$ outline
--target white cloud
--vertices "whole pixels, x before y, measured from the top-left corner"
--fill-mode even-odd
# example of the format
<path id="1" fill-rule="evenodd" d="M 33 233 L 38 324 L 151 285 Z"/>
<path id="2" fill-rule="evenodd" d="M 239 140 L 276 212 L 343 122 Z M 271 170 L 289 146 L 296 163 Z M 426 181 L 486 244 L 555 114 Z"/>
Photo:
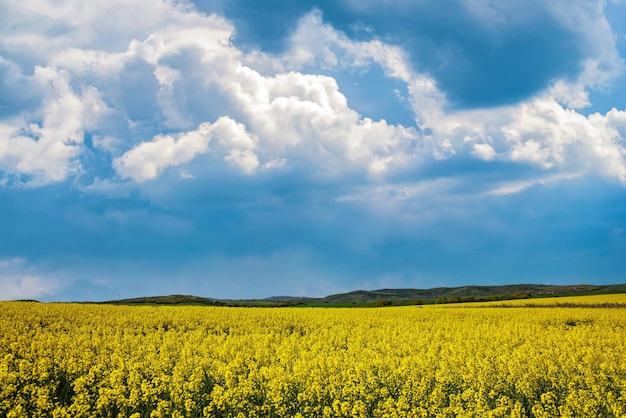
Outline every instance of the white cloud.
<path id="1" fill-rule="evenodd" d="M 412 201 L 419 204 L 421 200 L 427 200 L 432 199 L 434 195 L 438 194 L 444 191 L 448 192 L 458 186 L 458 181 L 450 178 L 439 178 L 430 180 L 424 180 L 416 182 L 382 185 L 372 187 L 368 187 L 355 193 L 338 197 L 336 200 L 340 202 L 378 202 L 382 205 L 392 204 L 398 201 Z"/>
<path id="2" fill-rule="evenodd" d="M 165 126 L 172 128 L 179 128 L 187 126 L 189 122 L 185 116 L 178 108 L 176 98 L 174 94 L 174 84 L 181 76 L 180 71 L 164 66 L 157 66 L 154 72 L 155 76 L 159 83 L 160 88 L 156 98 L 158 103 L 162 110 L 165 117 Z"/>
<path id="3" fill-rule="evenodd" d="M 589 93 L 590 89 L 605 91 L 611 82 L 623 74 L 625 68 L 625 63 L 616 47 L 616 37 L 604 13 L 605 1 L 597 1 L 573 0 L 575 1 L 558 0 L 543 4 L 549 12 L 566 29 L 578 35 L 578 43 L 583 57 L 580 65 L 581 69 L 575 79 L 566 79 L 556 80 L 548 92 L 551 96 L 566 108 L 581 109 L 590 106 Z"/>
<path id="4" fill-rule="evenodd" d="M 226 161 L 237 166 L 245 173 L 253 173 L 262 164 L 266 169 L 289 163 L 290 156 L 296 155 L 325 170 L 340 172 L 343 166 L 362 168 L 377 175 L 406 160 L 406 156 L 395 150 L 405 147 L 418 136 L 413 129 L 362 118 L 348 106 L 334 79 L 325 76 L 306 74 L 290 71 L 267 76 L 242 63 L 243 55 L 228 42 L 233 29 L 225 20 L 215 16 L 205 16 L 191 10 L 184 10 L 178 7 L 172 15 L 169 25 L 144 27 L 145 41 L 131 39 L 125 52 L 78 48 L 67 39 L 68 47 L 59 49 L 50 60 L 59 67 L 41 67 L 41 72 L 55 73 L 66 80 L 62 93 L 66 100 L 51 103 L 64 103 L 64 131 L 53 137 L 63 152 L 29 164 L 28 155 L 37 155 L 31 150 L 45 142 L 40 139 L 19 136 L 19 144 L 30 149 L 21 151 L 11 143 L 4 152 L 17 160 L 12 168 L 21 173 L 40 173 L 40 182 L 63 180 L 76 166 L 84 130 L 99 128 L 89 111 L 95 115 L 107 111 L 107 106 L 99 97 L 100 92 L 93 87 L 84 87 L 82 95 L 74 93 L 68 81 L 71 75 L 85 77 L 86 82 L 110 83 L 132 62 L 141 61 L 153 66 L 153 76 L 158 83 L 159 89 L 154 100 L 162 111 L 164 127 L 178 129 L 190 126 L 190 116 L 184 113 L 185 89 L 205 89 L 211 84 L 227 99 L 235 103 L 235 114 L 224 117 L 250 132 L 250 136 L 237 134 L 221 140 Z M 207 151 L 209 139 L 202 135 L 202 123 L 197 130 L 168 135 L 157 135 L 152 141 L 137 146 L 115 159 L 114 167 L 120 176 L 141 181 L 154 178 L 166 167 L 180 165 Z M 93 21 L 95 15 L 105 12 L 89 9 L 94 15 L 82 22 L 67 24 L 78 32 L 97 26 Z M 185 86 L 188 72 L 202 73 L 205 85 Z M 185 51 L 191 51 L 197 59 L 183 67 L 175 59 Z M 112 138 L 116 135 L 96 135 L 95 148 L 105 146 L 108 152 L 113 151 L 113 141 L 101 142 L 99 138 Z M 338 65 L 327 45 L 327 66 Z M 309 19 L 316 28 L 322 25 L 319 16 L 314 14 Z M 377 42 L 370 50 L 370 54 L 386 50 Z M 282 57 L 284 66 L 294 65 L 291 58 Z M 11 133 L 16 138 L 22 128 L 18 125 Z M 95 38 L 84 46 L 100 45 Z M 344 47 L 351 44 L 343 37 L 340 42 Z M 363 51 L 354 56 L 363 60 Z M 337 33 L 327 28 L 330 37 Z M 263 162 L 258 161 L 260 153 L 265 157 Z M 60 16 L 63 12 L 56 10 L 53 14 Z M 245 144 L 234 143 L 243 138 Z"/>
<path id="5" fill-rule="evenodd" d="M 445 103 L 445 95 L 437 88 L 435 80 L 426 74 L 418 74 L 413 70 L 406 53 L 399 47 L 385 43 L 379 40 L 365 41 L 354 41 L 322 21 L 322 16 L 320 12 L 314 11 L 301 19 L 297 28 L 291 38 L 291 47 L 285 54 L 275 59 L 270 67 L 282 69 L 286 67 L 298 69 L 305 66 L 332 67 L 367 70 L 370 65 L 380 65 L 387 76 L 400 80 L 406 83 L 412 99 L 416 122 L 421 127 L 425 120 L 440 114 Z"/>
<path id="6" fill-rule="evenodd" d="M 535 179 L 520 181 L 512 181 L 501 184 L 486 193 L 486 195 L 502 195 L 515 194 L 537 185 L 542 185 L 560 181 L 576 179 L 581 176 L 578 174 L 562 174 L 539 179 Z"/>
<path id="7" fill-rule="evenodd" d="M 624 120 L 626 112 L 614 110 L 605 115 L 593 114 L 587 117 L 573 110 L 564 108 L 550 97 L 541 97 L 521 106 L 511 123 L 502 127 L 507 142 L 511 144 L 511 159 L 531 162 L 546 168 L 557 166 L 569 169 L 574 169 L 582 173 L 599 173 L 626 182 L 626 165 L 623 130 L 620 134 L 619 124 Z"/>
<path id="8" fill-rule="evenodd" d="M 48 62 L 63 51 L 74 48 L 81 50 L 102 51 L 108 53 L 120 52 L 126 49 L 129 41 L 133 39 L 145 39 L 157 28 L 162 28 L 171 25 L 196 26 L 204 20 L 204 16 L 192 10 L 188 3 L 180 1 L 144 0 L 137 2 L 125 0 L 113 0 L 105 2 L 86 4 L 79 0 L 68 0 L 61 3 L 49 0 L 5 0 L 3 4 L 3 12 L 0 16 L 0 27 L 3 28 L 0 38 L 0 48 L 36 61 L 39 65 L 44 61 Z"/>
<path id="9" fill-rule="evenodd" d="M 129 198 L 131 195 L 132 189 L 128 183 L 120 183 L 116 180 L 110 179 L 101 179 L 97 177 L 93 179 L 93 183 L 86 186 L 79 187 L 81 192 L 92 193 L 114 199 L 125 198 Z"/>
<path id="10" fill-rule="evenodd" d="M 129 53 L 107 53 L 102 51 L 82 49 L 71 47 L 62 50 L 55 56 L 50 61 L 53 66 L 62 67 L 77 75 L 92 74 L 98 76 L 103 77 L 120 72 L 131 56 Z"/>
<path id="11" fill-rule="evenodd" d="M 130 178 L 137 181 L 143 181 L 155 178 L 164 168 L 190 161 L 198 154 L 207 152 L 209 143 L 211 139 L 210 130 L 211 125 L 207 123 L 200 126 L 197 130 L 181 134 L 176 138 L 169 135 L 159 135 L 150 142 L 142 143 L 115 160 L 113 165 L 119 175 L 123 178 Z"/>
<path id="12" fill-rule="evenodd" d="M 116 154 L 122 143 L 121 140 L 112 136 L 107 135 L 103 136 L 95 135 L 92 137 L 92 141 L 94 148 L 99 149 L 111 154 Z"/>
<path id="13" fill-rule="evenodd" d="M 86 6 L 74 0 L 58 5 L 42 0 L 7 1 L 0 22 L 0 50 L 37 64 L 32 75 L 9 62 L 12 76 L 30 84 L 40 96 L 40 107 L 0 121 L 0 165 L 6 174 L 32 176 L 32 185 L 60 181 L 81 170 L 79 163 L 86 131 L 93 135 L 93 148 L 113 156 L 113 167 L 118 177 L 140 182 L 156 178 L 170 166 L 189 176 L 184 166 L 204 154 L 215 153 L 245 174 L 305 163 L 312 172 L 337 175 L 357 171 L 379 178 L 395 170 L 416 166 L 427 160 L 475 157 L 487 163 L 495 159 L 534 165 L 552 175 L 559 172 L 600 173 L 626 182 L 624 110 L 585 116 L 573 110 L 589 105 L 588 88 L 600 88 L 621 73 L 623 65 L 600 4 L 556 2 L 547 7 L 563 26 L 581 35 L 585 58 L 579 77 L 574 80 L 557 80 L 545 91 L 519 104 L 490 109 L 450 111 L 445 96 L 432 77 L 414 71 L 403 49 L 378 40 L 355 42 L 323 21 L 321 13 L 312 12 L 300 20 L 286 52 L 276 56 L 255 51 L 241 52 L 230 41 L 235 28 L 222 16 L 201 14 L 187 4 L 152 0 L 139 3 L 122 0 Z M 351 108 L 334 78 L 313 73 L 328 70 L 365 71 L 372 65 L 381 66 L 386 76 L 405 82 L 418 129 L 367 119 Z M 482 21 L 492 22 L 492 31 L 507 23 L 501 10 L 507 5 L 467 0 L 463 6 Z M 125 92 L 119 81 L 132 71 L 140 71 L 136 77 L 154 81 L 154 91 Z M 157 115 L 134 116 L 130 104 L 135 93 L 142 99 L 134 107 L 156 109 Z M 104 180 L 98 186 L 114 184 L 114 179 Z"/>
<path id="14" fill-rule="evenodd" d="M 196 130 L 182 133 L 175 136 L 167 135 L 157 135 L 152 141 L 141 143 L 115 160 L 113 164 L 120 177 L 127 178 L 140 182 L 156 178 L 166 167 L 177 166 L 190 161 L 199 155 L 209 152 L 209 146 L 212 141 L 217 140 L 218 144 L 230 149 L 230 153 L 225 159 L 237 166 L 245 173 L 253 173 L 260 164 L 252 150 L 255 146 L 255 142 L 247 133 L 244 126 L 227 117 L 222 117 L 212 124 L 207 122 L 200 125 Z"/>
<path id="15" fill-rule="evenodd" d="M 232 29 L 224 19 L 214 16 L 205 16 L 180 3 L 150 0 L 125 4 L 124 0 L 86 6 L 79 2 L 71 1 L 62 4 L 41 0 L 28 0 L 21 2 L 9 1 L 4 3 L 0 24 L 0 52 L 7 51 L 18 60 L 37 63 L 32 76 L 20 76 L 40 88 L 39 107 L 9 119 L 0 119 L 0 168 L 22 182 L 21 174 L 30 176 L 26 181 L 31 185 L 41 185 L 66 179 L 70 174 L 80 172 L 78 158 L 83 148 L 83 135 L 88 129 L 97 134 L 103 116 L 117 113 L 116 117 L 126 117 L 122 109 L 110 109 L 106 103 L 115 102 L 115 96 L 103 97 L 96 85 L 108 87 L 114 84 L 127 65 L 138 57 L 154 64 L 154 73 L 162 88 L 156 98 L 166 117 L 166 126 L 180 127 L 189 123 L 177 110 L 177 102 L 171 93 L 175 80 L 176 70 L 158 64 L 155 60 L 176 53 L 191 42 L 195 47 L 210 49 L 212 40 L 222 46 L 227 43 Z M 158 28 L 164 28 L 162 38 L 149 36 Z M 111 153 L 113 142 L 107 141 L 107 150 Z M 178 28 L 172 33 L 168 32 L 167 27 Z M 143 42 L 135 41 L 136 37 L 147 41 Z M 102 138 L 113 137 L 105 133 Z"/>
<path id="16" fill-rule="evenodd" d="M 475 145 L 474 143 L 473 148 L 471 153 L 475 156 L 485 161 L 489 161 L 495 158 L 496 153 L 492 146 L 488 144 L 484 143 L 480 143 Z"/>
<path id="17" fill-rule="evenodd" d="M 31 299 L 52 295 L 56 292 L 59 287 L 59 283 L 56 279 L 45 278 L 36 273 L 33 268 L 29 265 L 26 259 L 20 257 L 0 259 L 0 300 Z"/>
<path id="18" fill-rule="evenodd" d="M 236 165 L 245 173 L 252 173 L 262 164 L 264 168 L 278 167 L 273 161 L 281 161 L 281 166 L 289 162 L 290 155 L 305 157 L 313 165 L 332 172 L 339 172 L 345 165 L 363 168 L 373 174 L 383 173 L 391 166 L 402 163 L 407 156 L 395 151 L 399 148 L 406 148 L 418 137 L 413 129 L 389 125 L 384 121 L 363 119 L 349 107 L 335 80 L 326 76 L 306 74 L 292 71 L 271 75 L 264 75 L 243 63 L 241 54 L 227 42 L 228 37 L 221 32 L 215 37 L 205 25 L 201 33 L 191 28 L 180 29 L 180 34 L 173 27 L 164 32 L 154 32 L 144 43 L 134 42 L 130 48 L 134 54 L 154 63 L 162 62 L 165 57 L 175 54 L 181 48 L 195 48 L 202 56 L 197 64 L 208 82 L 217 87 L 235 106 L 239 115 L 237 120 L 250 135 L 234 134 L 227 138 L 225 132 L 220 143 L 225 149 L 227 161 Z M 117 159 L 114 165 L 119 175 L 140 181 L 155 178 L 164 167 L 182 165 L 200 154 L 208 151 L 209 138 L 177 142 L 170 136 L 159 136 L 152 141 L 138 146 Z M 180 78 L 180 71 L 158 64 L 155 73 L 161 87 L 158 98 L 166 117 L 166 123 L 172 126 L 185 124 L 173 100 L 173 88 Z M 163 151 L 181 148 L 179 152 Z M 236 144 L 242 138 L 245 144 Z M 265 161 L 258 161 L 261 154 Z"/>
<path id="19" fill-rule="evenodd" d="M 45 91 L 41 106 L 28 121 L 23 116 L 0 122 L 0 164 L 7 172 L 27 174 L 33 176 L 33 183 L 39 184 L 64 180 L 72 170 L 76 170 L 73 159 L 79 154 L 83 141 L 84 130 L 96 126 L 99 118 L 110 111 L 94 87 L 84 87 L 78 95 L 70 86 L 68 72 L 51 67 L 36 67 L 33 78 Z"/>

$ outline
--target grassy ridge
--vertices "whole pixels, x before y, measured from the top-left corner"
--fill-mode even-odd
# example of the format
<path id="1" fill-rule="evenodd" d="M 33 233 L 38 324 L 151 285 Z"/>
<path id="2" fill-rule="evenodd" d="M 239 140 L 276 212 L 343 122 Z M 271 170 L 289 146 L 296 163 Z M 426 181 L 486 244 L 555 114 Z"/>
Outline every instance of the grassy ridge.
<path id="1" fill-rule="evenodd" d="M 296 306 L 326 306 L 330 307 L 351 306 L 378 306 L 456 303 L 465 302 L 484 302 L 572 296 L 598 295 L 607 294 L 626 293 L 626 284 L 610 285 L 570 285 L 566 286 L 525 284 L 515 285 L 483 286 L 441 287 L 426 289 L 384 289 L 368 291 L 360 290 L 318 298 L 281 296 L 262 299 L 231 300 L 227 299 L 215 299 L 186 295 L 175 295 L 146 297 L 108 301 L 102 303 L 120 305 L 191 305 L 214 306 L 250 306 L 273 307 Z"/>

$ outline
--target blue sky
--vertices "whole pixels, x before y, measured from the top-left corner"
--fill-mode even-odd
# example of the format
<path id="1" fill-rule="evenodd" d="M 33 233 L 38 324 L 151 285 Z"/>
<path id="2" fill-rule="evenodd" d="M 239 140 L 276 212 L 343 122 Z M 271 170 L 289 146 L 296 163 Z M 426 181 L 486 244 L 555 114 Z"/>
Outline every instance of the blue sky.
<path id="1" fill-rule="evenodd" d="M 443 7 L 440 2 L 396 0 L 291 1 L 214 0 L 210 1 L 116 0 L 100 4 L 78 1 L 2 0 L 0 18 L 0 300 L 28 298 L 50 301 L 100 300 L 151 295 L 186 294 L 219 298 L 261 298 L 276 295 L 319 296 L 358 289 L 522 283 L 626 283 L 626 4 L 622 1 L 565 0 L 550 1 L 455 0 Z"/>

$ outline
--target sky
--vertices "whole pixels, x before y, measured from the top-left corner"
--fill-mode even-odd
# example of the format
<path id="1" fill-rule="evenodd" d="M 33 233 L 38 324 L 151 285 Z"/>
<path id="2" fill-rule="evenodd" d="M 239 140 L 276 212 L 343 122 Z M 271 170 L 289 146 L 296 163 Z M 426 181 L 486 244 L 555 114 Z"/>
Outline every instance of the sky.
<path id="1" fill-rule="evenodd" d="M 39 0 L 0 0 L 0 300 L 96 301 L 154 295 L 187 294 L 215 298 L 262 298 L 281 295 L 322 296 L 359 289 L 421 288 L 522 283 L 569 284 L 626 284 L 626 2 L 617 0 L 450 0 L 444 4 L 431 0 L 113 0 L 102 2 Z"/>

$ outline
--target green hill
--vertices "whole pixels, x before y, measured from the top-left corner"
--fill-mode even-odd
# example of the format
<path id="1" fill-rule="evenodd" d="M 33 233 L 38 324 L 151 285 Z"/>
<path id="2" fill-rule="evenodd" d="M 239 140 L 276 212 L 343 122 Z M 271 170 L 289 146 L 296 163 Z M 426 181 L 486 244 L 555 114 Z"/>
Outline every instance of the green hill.
<path id="1" fill-rule="evenodd" d="M 533 298 L 599 294 L 626 293 L 626 284 L 610 285 L 557 285 L 517 284 L 516 285 L 441 287 L 425 289 L 394 289 L 360 290 L 318 298 L 283 296 L 278 296 L 262 299 L 245 299 L 239 300 L 215 299 L 186 295 L 178 295 L 143 297 L 102 302 L 107 304 L 126 305 L 191 305 L 214 306 L 257 306 L 266 307 L 301 306 L 377 306 L 446 303 L 505 300 Z"/>

